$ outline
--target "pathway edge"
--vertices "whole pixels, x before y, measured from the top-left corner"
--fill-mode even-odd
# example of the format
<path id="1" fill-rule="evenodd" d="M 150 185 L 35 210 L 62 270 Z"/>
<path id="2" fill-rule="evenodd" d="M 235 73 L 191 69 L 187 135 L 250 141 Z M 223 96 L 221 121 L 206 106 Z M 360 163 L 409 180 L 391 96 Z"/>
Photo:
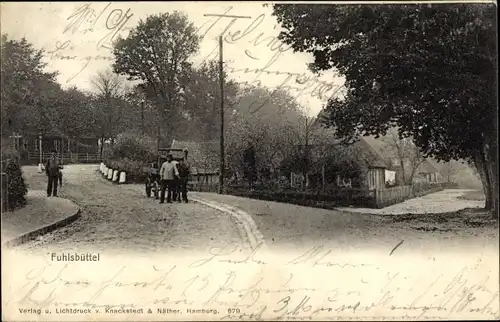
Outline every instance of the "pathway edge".
<path id="1" fill-rule="evenodd" d="M 20 245 L 32 240 L 42 235 L 44 235 L 57 229 L 68 225 L 73 222 L 81 216 L 81 208 L 77 204 L 70 200 L 65 198 L 60 198 L 66 200 L 70 202 L 76 206 L 76 211 L 65 217 L 52 223 L 30 231 L 14 238 L 6 241 L 2 242 L 2 246 L 8 248 Z"/>

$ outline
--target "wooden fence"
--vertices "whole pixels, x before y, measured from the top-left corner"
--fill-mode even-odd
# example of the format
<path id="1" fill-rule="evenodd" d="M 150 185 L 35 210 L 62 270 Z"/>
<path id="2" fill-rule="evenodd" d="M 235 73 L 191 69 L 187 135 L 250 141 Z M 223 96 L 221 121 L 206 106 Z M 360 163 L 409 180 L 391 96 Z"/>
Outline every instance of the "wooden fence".
<path id="1" fill-rule="evenodd" d="M 293 198 L 320 199 L 331 199 L 336 201 L 336 203 L 345 205 L 362 206 L 370 208 L 382 208 L 405 201 L 409 199 L 418 197 L 442 190 L 446 187 L 442 184 L 417 183 L 413 185 L 399 186 L 389 188 L 369 190 L 365 189 L 338 189 L 334 191 L 278 191 L 271 192 L 268 188 L 262 191 L 251 189 L 244 185 L 229 185 L 225 187 L 225 193 L 243 196 L 249 195 L 267 194 L 286 195 L 293 196 Z M 218 184 L 213 184 L 201 183 L 193 181 L 189 183 L 189 190 L 203 192 L 218 192 Z"/>
<path id="2" fill-rule="evenodd" d="M 389 188 L 379 189 L 375 189 L 376 208 L 383 208 L 395 204 L 400 203 L 404 201 L 409 199 L 418 197 L 435 192 L 439 191 L 444 190 L 445 187 L 441 184 L 436 184 L 418 183 L 413 185 L 399 186 Z"/>
<path id="3" fill-rule="evenodd" d="M 64 164 L 79 163 L 97 163 L 101 162 L 100 154 L 80 153 L 58 153 L 57 156 L 60 161 Z M 29 152 L 27 156 L 26 164 L 38 164 L 40 160 L 40 153 L 36 152 Z M 46 162 L 46 160 L 50 157 L 51 153 L 45 152 L 42 155 L 42 162 Z"/>
<path id="4" fill-rule="evenodd" d="M 211 183 L 195 181 L 194 180 L 188 182 L 188 186 L 189 190 L 193 191 L 204 192 L 214 192 L 214 193 L 218 192 L 218 183 Z"/>

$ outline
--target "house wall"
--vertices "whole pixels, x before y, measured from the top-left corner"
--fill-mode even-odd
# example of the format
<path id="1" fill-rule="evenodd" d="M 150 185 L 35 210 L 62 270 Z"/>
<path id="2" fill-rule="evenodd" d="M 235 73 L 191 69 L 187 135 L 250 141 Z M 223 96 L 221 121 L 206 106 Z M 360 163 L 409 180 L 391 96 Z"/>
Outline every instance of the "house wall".
<path id="1" fill-rule="evenodd" d="M 385 169 L 381 168 L 369 168 L 366 175 L 365 179 L 365 183 L 366 187 L 370 190 L 377 189 L 381 189 L 385 188 Z"/>
<path id="2" fill-rule="evenodd" d="M 365 174 L 362 178 L 362 188 L 371 190 L 378 189 L 384 189 L 386 184 L 385 179 L 385 168 L 365 168 L 364 171 Z M 291 173 L 289 179 L 292 187 L 300 188 L 304 183 L 308 188 L 309 186 L 316 187 L 321 187 L 321 182 L 312 182 L 322 179 L 320 178 L 315 178 L 315 180 L 307 180 L 308 178 L 304 178 L 302 174 L 296 173 Z M 333 177 L 325 177 L 325 184 L 327 185 L 334 184 L 339 187 L 344 188 L 353 188 L 353 183 L 351 178 L 343 178 L 339 176 Z M 312 178 L 308 176 L 310 179 Z"/>

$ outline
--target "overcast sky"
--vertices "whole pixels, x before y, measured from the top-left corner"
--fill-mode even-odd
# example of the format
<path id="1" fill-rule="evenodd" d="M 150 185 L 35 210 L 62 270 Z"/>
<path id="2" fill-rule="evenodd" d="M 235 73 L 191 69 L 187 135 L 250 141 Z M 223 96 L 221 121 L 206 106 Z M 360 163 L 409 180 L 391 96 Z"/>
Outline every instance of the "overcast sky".
<path id="1" fill-rule="evenodd" d="M 114 35 L 127 36 L 129 29 L 135 27 L 139 21 L 152 14 L 177 11 L 184 12 L 199 30 L 199 34 L 206 34 L 201 43 L 199 53 L 192 59 L 195 64 L 207 59 L 218 59 L 217 37 L 227 28 L 225 35 L 235 35 L 239 29 L 241 40 L 224 42 L 224 58 L 230 77 L 239 82 L 255 82 L 271 88 L 283 86 L 289 90 L 308 111 L 309 115 L 315 115 L 320 111 L 327 97 L 331 96 L 341 85 L 343 81 L 331 73 L 318 77 L 307 71 L 307 63 L 312 62 L 312 56 L 294 52 L 276 39 L 280 29 L 270 7 L 262 7 L 263 3 L 227 2 L 156 2 L 138 1 L 136 2 L 47 2 L 43 3 L 31 2 L 10 2 L 1 4 L 1 25 L 2 33 L 8 33 L 10 38 L 19 39 L 24 36 L 30 42 L 39 48 L 44 48 L 48 53 L 48 69 L 60 71 L 59 81 L 64 87 L 73 85 L 86 90 L 93 90 L 90 80 L 96 73 L 110 68 L 112 56 L 111 51 L 107 46 Z M 234 20 L 227 17 L 219 18 L 212 16 L 219 14 L 242 16 L 229 25 Z M 252 70 L 264 70 L 264 73 L 256 73 Z"/>

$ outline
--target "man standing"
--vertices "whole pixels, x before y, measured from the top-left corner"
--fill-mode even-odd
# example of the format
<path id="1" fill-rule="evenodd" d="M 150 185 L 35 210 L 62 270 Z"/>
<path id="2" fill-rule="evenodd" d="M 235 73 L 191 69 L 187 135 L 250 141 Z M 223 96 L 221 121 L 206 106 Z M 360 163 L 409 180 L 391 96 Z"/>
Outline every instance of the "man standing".
<path id="1" fill-rule="evenodd" d="M 52 194 L 52 196 L 57 197 L 57 192 L 58 184 L 60 169 L 59 163 L 56 156 L 56 151 L 53 150 L 49 159 L 46 164 L 45 169 L 46 174 L 48 178 L 47 191 L 47 195 L 49 198 Z"/>
<path id="2" fill-rule="evenodd" d="M 178 193 L 182 195 L 182 200 L 186 203 L 188 202 L 187 195 L 187 185 L 189 178 L 190 171 L 190 167 L 187 161 L 183 159 L 179 162 L 178 166 L 179 178 Z"/>
<path id="3" fill-rule="evenodd" d="M 174 187 L 174 183 L 175 177 L 179 175 L 176 165 L 172 161 L 173 158 L 171 154 L 167 154 L 167 161 L 162 164 L 160 171 L 161 182 L 161 186 L 160 203 L 163 204 L 165 200 L 165 190 L 169 189 L 168 190 L 167 197 L 167 203 L 172 203 L 172 192 Z"/>
<path id="4" fill-rule="evenodd" d="M 179 183 L 180 183 L 178 174 L 176 175 L 173 182 L 173 200 L 176 201 L 180 202 L 181 201 L 180 196 Z M 175 160 L 172 161 L 172 162 L 177 169 L 177 170 L 179 169 L 178 166 L 179 162 Z"/>

